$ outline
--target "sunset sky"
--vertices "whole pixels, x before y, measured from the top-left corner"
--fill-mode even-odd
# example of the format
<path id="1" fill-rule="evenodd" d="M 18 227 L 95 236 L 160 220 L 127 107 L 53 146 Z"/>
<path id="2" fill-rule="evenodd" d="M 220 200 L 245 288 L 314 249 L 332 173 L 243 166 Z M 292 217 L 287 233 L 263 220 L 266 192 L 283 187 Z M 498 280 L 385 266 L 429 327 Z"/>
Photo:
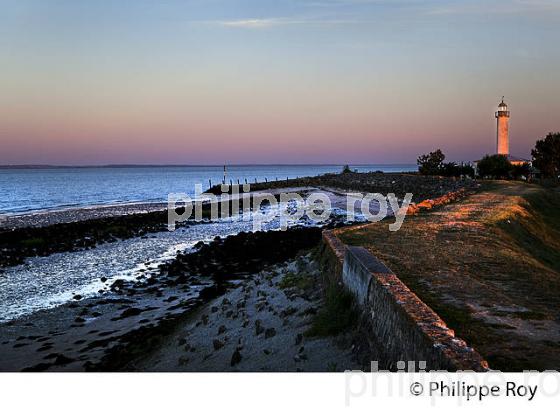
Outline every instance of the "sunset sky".
<path id="1" fill-rule="evenodd" d="M 103 0 L 0 0 L 0 164 L 74 164 L 147 163 L 154 164 L 289 163 L 414 163 L 419 154 L 441 147 L 451 161 L 474 160 L 495 150 L 495 125 L 494 112 L 503 94 L 511 110 L 511 154 L 528 158 L 535 140 L 551 131 L 560 131 L 560 0 L 308 0 L 193 0 L 189 1 Z"/>

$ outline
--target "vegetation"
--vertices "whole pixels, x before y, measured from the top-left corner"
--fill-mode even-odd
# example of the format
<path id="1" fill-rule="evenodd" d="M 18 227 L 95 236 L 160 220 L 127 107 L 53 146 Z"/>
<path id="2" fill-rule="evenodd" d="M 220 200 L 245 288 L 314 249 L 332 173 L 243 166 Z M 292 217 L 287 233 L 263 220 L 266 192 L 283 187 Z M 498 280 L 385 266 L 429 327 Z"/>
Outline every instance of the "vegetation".
<path id="1" fill-rule="evenodd" d="M 518 180 L 523 178 L 527 179 L 530 177 L 531 171 L 531 167 L 528 162 L 520 165 L 512 165 L 511 173 L 511 177 L 514 179 Z"/>
<path id="2" fill-rule="evenodd" d="M 307 290 L 311 288 L 315 285 L 314 278 L 310 275 L 302 274 L 298 274 L 293 272 L 289 272 L 284 275 L 279 283 L 279 288 L 283 289 L 292 288 L 294 287 L 303 290 Z"/>
<path id="3" fill-rule="evenodd" d="M 465 176 L 474 177 L 474 168 L 470 165 L 458 164 L 454 162 L 444 162 L 445 156 L 443 152 L 439 149 L 435 151 L 418 157 L 417 162 L 419 166 L 419 172 L 423 175 L 445 176 L 450 177 L 458 177 Z"/>
<path id="4" fill-rule="evenodd" d="M 333 336 L 341 333 L 351 328 L 356 325 L 359 314 L 355 308 L 354 299 L 350 292 L 336 284 L 330 284 L 326 290 L 324 306 L 317 312 L 310 327 L 304 334 L 310 337 L 318 337 Z"/>
<path id="5" fill-rule="evenodd" d="M 484 178 L 503 179 L 509 178 L 511 173 L 513 169 L 511 164 L 506 155 L 487 155 L 479 161 L 477 166 L 479 175 Z"/>
<path id="6" fill-rule="evenodd" d="M 437 148 L 437 150 L 421 156 L 417 158 L 417 163 L 419 167 L 419 172 L 424 175 L 439 175 L 443 169 L 444 164 L 445 156 L 441 150 Z"/>
<path id="7" fill-rule="evenodd" d="M 542 177 L 549 178 L 557 178 L 560 174 L 560 133 L 550 133 L 543 139 L 537 141 L 535 147 L 532 151 L 533 161 L 533 165 L 540 170 Z"/>

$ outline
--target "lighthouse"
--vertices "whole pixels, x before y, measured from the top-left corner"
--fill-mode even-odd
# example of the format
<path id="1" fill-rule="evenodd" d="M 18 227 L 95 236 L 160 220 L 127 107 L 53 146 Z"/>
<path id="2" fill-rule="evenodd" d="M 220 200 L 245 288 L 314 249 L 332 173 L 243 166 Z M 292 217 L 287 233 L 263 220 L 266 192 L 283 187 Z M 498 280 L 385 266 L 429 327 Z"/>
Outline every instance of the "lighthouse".
<path id="1" fill-rule="evenodd" d="M 510 112 L 507 105 L 504 101 L 504 97 L 502 97 L 502 100 L 498 107 L 498 111 L 494 114 L 497 120 L 497 135 L 496 139 L 497 143 L 497 154 L 509 156 L 509 122 Z"/>

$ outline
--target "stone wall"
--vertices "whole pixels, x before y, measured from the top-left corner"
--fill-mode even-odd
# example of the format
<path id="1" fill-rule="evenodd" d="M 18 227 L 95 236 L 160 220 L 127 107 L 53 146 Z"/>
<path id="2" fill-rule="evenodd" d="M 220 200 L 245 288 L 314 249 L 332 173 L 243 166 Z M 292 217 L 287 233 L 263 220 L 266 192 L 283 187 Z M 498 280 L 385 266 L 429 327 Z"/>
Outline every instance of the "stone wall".
<path id="1" fill-rule="evenodd" d="M 395 369 L 397 361 L 415 361 L 417 366 L 419 361 L 425 361 L 427 370 L 465 370 L 484 371 L 489 369 L 485 360 L 462 340 L 456 337 L 454 333 L 436 313 L 416 296 L 396 275 L 365 248 L 357 247 L 347 247 L 330 231 L 324 231 L 321 258 L 323 266 L 333 280 L 340 282 L 353 293 L 365 317 L 366 333 L 372 338 L 371 342 L 382 346 L 386 354 L 389 367 Z"/>

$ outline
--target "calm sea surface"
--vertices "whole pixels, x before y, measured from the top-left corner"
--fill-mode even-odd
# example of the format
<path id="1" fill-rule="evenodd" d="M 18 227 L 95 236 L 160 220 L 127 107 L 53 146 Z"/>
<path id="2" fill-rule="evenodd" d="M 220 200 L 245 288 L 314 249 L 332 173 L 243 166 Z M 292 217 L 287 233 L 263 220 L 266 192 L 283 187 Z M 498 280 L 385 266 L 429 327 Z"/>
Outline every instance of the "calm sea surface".
<path id="1" fill-rule="evenodd" d="M 133 202 L 155 202 L 166 201 L 168 193 L 181 193 L 194 194 L 195 184 L 202 184 L 203 189 L 208 189 L 210 179 L 214 185 L 223 179 L 223 166 L 186 166 L 184 167 L 119 167 L 20 169 L 0 169 L 0 212 L 5 214 L 22 213 L 58 208 Z M 313 176 L 342 170 L 342 165 L 258 165 L 253 166 L 227 166 L 227 179 L 252 182 L 259 181 Z M 417 170 L 416 165 L 355 165 L 350 167 L 360 172 L 366 172 L 380 170 L 386 172 L 413 171 Z"/>

